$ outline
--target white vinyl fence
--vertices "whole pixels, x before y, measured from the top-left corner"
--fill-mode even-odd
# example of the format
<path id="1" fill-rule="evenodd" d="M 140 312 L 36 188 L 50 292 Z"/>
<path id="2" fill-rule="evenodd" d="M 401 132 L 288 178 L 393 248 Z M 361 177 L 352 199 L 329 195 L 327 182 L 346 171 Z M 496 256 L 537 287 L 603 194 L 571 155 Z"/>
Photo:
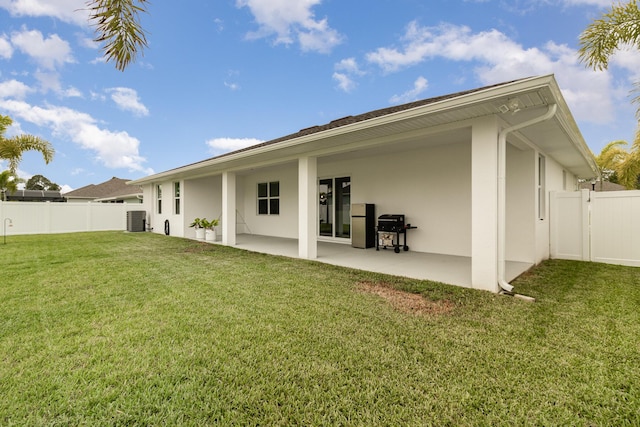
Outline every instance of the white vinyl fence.
<path id="1" fill-rule="evenodd" d="M 559 192 L 551 194 L 551 223 L 550 250 L 552 258 L 591 261 L 632 266 L 640 266 L 640 191 L 591 192 L 587 189 L 579 192 Z"/>
<path id="2" fill-rule="evenodd" d="M 36 234 L 46 234 L 91 231 L 126 230 L 127 226 L 127 211 L 140 209 L 140 204 L 112 203 L 89 203 L 85 202 L 71 203 L 36 202 L 0 202 L 0 222 L 1 231 L 7 235 Z"/>

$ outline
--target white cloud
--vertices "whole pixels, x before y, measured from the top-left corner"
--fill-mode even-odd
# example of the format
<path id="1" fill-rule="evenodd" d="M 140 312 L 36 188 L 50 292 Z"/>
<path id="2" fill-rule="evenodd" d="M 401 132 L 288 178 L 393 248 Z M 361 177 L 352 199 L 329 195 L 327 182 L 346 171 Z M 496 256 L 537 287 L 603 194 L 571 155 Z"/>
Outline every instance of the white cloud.
<path id="1" fill-rule="evenodd" d="M 347 93 L 351 92 L 357 85 L 355 81 L 346 74 L 342 73 L 334 72 L 333 79 L 337 81 L 338 88 Z"/>
<path id="2" fill-rule="evenodd" d="M 237 150 L 264 142 L 264 141 L 258 139 L 252 138 L 215 138 L 210 140 L 206 141 L 206 143 L 210 148 L 211 154 L 220 154 Z"/>
<path id="3" fill-rule="evenodd" d="M 426 78 L 419 76 L 414 83 L 413 88 L 402 94 L 393 96 L 390 100 L 390 104 L 398 104 L 410 102 L 417 100 L 421 94 L 425 92 L 428 88 L 428 82 Z"/>
<path id="4" fill-rule="evenodd" d="M 104 94 L 92 91 L 91 90 L 89 94 L 91 100 L 106 101 L 106 97 Z"/>
<path id="5" fill-rule="evenodd" d="M 364 75 L 366 72 L 361 71 L 357 62 L 352 56 L 351 58 L 347 58 L 342 60 L 334 65 L 334 68 L 339 71 L 343 71 L 347 72 L 351 74 L 360 75 Z"/>
<path id="6" fill-rule="evenodd" d="M 355 89 L 357 84 L 354 78 L 362 76 L 366 74 L 364 71 L 360 70 L 359 66 L 355 58 L 347 58 L 340 61 L 334 65 L 335 72 L 332 77 L 338 84 L 338 88 L 348 93 Z"/>
<path id="7" fill-rule="evenodd" d="M 137 116 L 148 116 L 149 112 L 146 106 L 141 102 L 137 93 L 134 89 L 122 87 L 116 87 L 114 88 L 106 89 L 107 93 L 111 93 L 111 98 L 120 109 L 131 112 Z"/>
<path id="8" fill-rule="evenodd" d="M 66 184 L 62 185 L 60 185 L 60 190 L 61 194 L 64 194 L 72 191 L 75 189 L 70 186 Z"/>
<path id="9" fill-rule="evenodd" d="M 62 91 L 61 95 L 66 98 L 83 98 L 83 96 L 82 92 L 78 89 L 72 86 Z"/>
<path id="10" fill-rule="evenodd" d="M 640 52 L 637 48 L 631 47 L 626 47 L 616 51 L 609 61 L 610 66 L 625 69 L 629 73 L 631 82 L 640 80 Z"/>
<path id="11" fill-rule="evenodd" d="M 60 75 L 56 72 L 45 72 L 37 71 L 32 74 L 38 82 L 40 86 L 40 91 L 44 93 L 51 91 L 58 93 L 62 93 L 62 85 L 60 81 Z"/>
<path id="12" fill-rule="evenodd" d="M 14 79 L 0 82 L 0 99 L 13 98 L 22 100 L 31 92 L 34 90 L 22 82 L 15 80 Z"/>
<path id="13" fill-rule="evenodd" d="M 42 127 L 48 128 L 56 136 L 69 139 L 84 149 L 94 152 L 96 160 L 110 168 L 123 168 L 133 171 L 140 171 L 148 174 L 153 173 L 152 169 L 143 167 L 145 159 L 139 155 L 139 140 L 123 131 L 116 132 L 100 128 L 91 116 L 65 107 L 51 106 L 45 108 L 30 105 L 24 102 L 15 100 L 0 100 L 0 108 L 9 112 L 12 116 Z"/>
<path id="14" fill-rule="evenodd" d="M 61 77 L 59 73 L 55 72 L 47 72 L 37 71 L 32 74 L 39 83 L 40 92 L 45 93 L 51 91 L 55 93 L 60 97 L 64 98 L 77 97 L 82 97 L 82 93 L 76 88 L 72 86 L 64 89 L 60 80 Z"/>
<path id="15" fill-rule="evenodd" d="M 0 35 L 0 58 L 6 59 L 10 59 L 12 57 L 13 53 L 13 48 L 11 44 L 5 35 Z"/>
<path id="16" fill-rule="evenodd" d="M 592 6 L 607 7 L 611 7 L 612 5 L 612 1 L 610 0 L 564 0 L 564 4 L 571 6 L 578 6 L 583 5 Z"/>
<path id="17" fill-rule="evenodd" d="M 516 43 L 504 34 L 496 30 L 473 33 L 469 27 L 445 24 L 435 27 L 422 27 L 412 21 L 408 26 L 399 47 L 383 47 L 371 52 L 366 55 L 367 60 L 378 66 L 386 73 L 392 72 L 420 64 L 430 60 L 441 58 L 448 60 L 470 63 L 477 78 L 485 85 L 538 75 L 555 74 L 570 108 L 577 119 L 598 123 L 608 123 L 614 120 L 615 99 L 612 89 L 612 77 L 610 72 L 594 72 L 579 62 L 576 51 L 568 46 L 550 42 L 540 47 L 526 48 Z"/>
<path id="18" fill-rule="evenodd" d="M 11 34 L 11 41 L 15 47 L 35 60 L 37 64 L 46 69 L 52 70 L 66 63 L 70 63 L 75 62 L 71 53 L 71 49 L 69 43 L 61 39 L 58 35 L 54 34 L 45 39 L 40 31 L 36 30 L 28 30 L 23 28 L 21 32 L 15 32 Z"/>
<path id="19" fill-rule="evenodd" d="M 321 3 L 321 0 L 236 0 L 236 7 L 248 7 L 253 15 L 259 27 L 257 31 L 247 34 L 248 38 L 255 39 L 276 35 L 275 43 L 288 45 L 297 41 L 303 51 L 315 51 L 323 53 L 330 52 L 332 48 L 341 43 L 343 38 L 337 31 L 329 26 L 327 19 L 316 20 L 312 8 Z"/>
<path id="20" fill-rule="evenodd" d="M 88 14 L 86 0 L 57 0 L 53 1 L 49 0 L 0 0 L 0 8 L 7 10 L 12 16 L 49 17 L 53 17 L 61 20 L 67 22 L 82 26 L 88 26 Z"/>

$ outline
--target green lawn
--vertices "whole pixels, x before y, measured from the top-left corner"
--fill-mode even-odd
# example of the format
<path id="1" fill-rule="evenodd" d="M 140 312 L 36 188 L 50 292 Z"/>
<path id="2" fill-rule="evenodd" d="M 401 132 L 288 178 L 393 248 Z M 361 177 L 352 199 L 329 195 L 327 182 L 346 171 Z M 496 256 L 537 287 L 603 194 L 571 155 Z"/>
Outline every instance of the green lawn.
<path id="1" fill-rule="evenodd" d="M 0 251 L 0 426 L 93 425 L 488 425 L 640 425 L 640 269 L 564 261 L 548 261 L 515 283 L 517 292 L 535 297 L 536 303 L 429 282 L 397 278 L 147 233 L 106 232 L 39 236 L 9 236 Z M 388 286 L 421 295 L 430 305 L 418 314 L 402 310 L 380 295 L 365 291 L 363 284 Z"/>

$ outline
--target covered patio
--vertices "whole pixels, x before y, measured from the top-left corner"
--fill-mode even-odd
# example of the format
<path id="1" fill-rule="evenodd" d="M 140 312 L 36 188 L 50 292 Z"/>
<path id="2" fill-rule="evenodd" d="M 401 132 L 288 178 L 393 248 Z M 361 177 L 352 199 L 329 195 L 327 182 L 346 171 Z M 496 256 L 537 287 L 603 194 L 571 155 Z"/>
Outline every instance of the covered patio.
<path id="1" fill-rule="evenodd" d="M 376 251 L 376 248 L 358 249 L 346 244 L 318 241 L 318 255 L 315 261 L 362 270 L 422 280 L 428 280 L 466 287 L 472 287 L 471 278 L 471 258 L 467 257 L 410 251 L 397 254 L 389 249 Z M 298 239 L 292 239 L 246 234 L 238 234 L 235 248 L 268 254 L 298 258 Z M 533 264 L 507 261 L 506 266 L 506 272 L 507 280 L 511 281 L 533 266 Z"/>

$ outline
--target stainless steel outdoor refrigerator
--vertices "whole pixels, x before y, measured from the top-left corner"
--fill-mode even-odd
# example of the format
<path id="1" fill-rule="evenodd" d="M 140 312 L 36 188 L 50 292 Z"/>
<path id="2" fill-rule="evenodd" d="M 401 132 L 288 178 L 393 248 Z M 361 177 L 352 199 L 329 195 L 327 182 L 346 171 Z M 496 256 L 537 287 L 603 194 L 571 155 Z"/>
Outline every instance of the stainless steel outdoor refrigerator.
<path id="1" fill-rule="evenodd" d="M 357 203 L 351 205 L 351 215 L 352 233 L 351 237 L 352 241 L 352 246 L 356 248 L 370 248 L 375 246 L 376 235 L 375 228 L 375 204 Z"/>

